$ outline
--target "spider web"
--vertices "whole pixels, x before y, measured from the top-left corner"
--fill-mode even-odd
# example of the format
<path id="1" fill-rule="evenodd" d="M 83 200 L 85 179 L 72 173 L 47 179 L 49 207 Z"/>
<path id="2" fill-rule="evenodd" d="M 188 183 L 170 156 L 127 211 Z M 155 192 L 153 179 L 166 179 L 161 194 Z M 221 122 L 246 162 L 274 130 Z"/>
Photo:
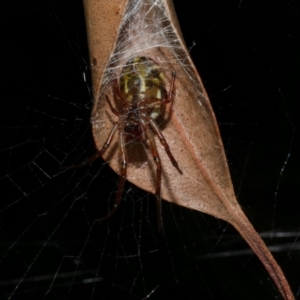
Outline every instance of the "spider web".
<path id="1" fill-rule="evenodd" d="M 0 181 L 2 193 L 0 211 L 1 245 L 0 272 L 1 299 L 130 299 L 159 299 L 163 297 L 179 299 L 241 299 L 251 299 L 260 295 L 265 299 L 281 298 L 268 274 L 236 231 L 224 222 L 204 214 L 163 202 L 164 236 L 157 233 L 155 201 L 153 196 L 126 182 L 121 206 L 116 214 L 104 223 L 95 222 L 114 200 L 118 178 L 102 159 L 84 168 L 66 172 L 60 168 L 81 161 L 95 152 L 90 122 L 92 103 L 91 84 L 82 3 L 78 1 L 50 2 L 32 1 L 3 9 L 1 20 L 3 30 L 1 52 L 1 172 Z M 174 2 L 187 45 L 205 84 L 218 120 L 236 192 L 240 203 L 251 222 L 264 239 L 282 268 L 296 297 L 300 298 L 299 249 L 299 136 L 299 89 L 296 75 L 299 69 L 299 10 L 293 2 L 274 3 L 270 6 L 245 1 L 198 3 L 189 0 Z M 12 20 L 18 24 L 17 31 L 8 27 Z"/>

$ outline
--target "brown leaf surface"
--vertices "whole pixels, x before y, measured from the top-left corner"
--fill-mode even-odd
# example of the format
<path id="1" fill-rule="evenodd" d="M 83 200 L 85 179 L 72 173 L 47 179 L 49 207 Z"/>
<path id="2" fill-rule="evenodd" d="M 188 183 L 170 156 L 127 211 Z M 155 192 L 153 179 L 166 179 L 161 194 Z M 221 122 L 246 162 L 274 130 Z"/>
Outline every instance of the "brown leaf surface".
<path id="1" fill-rule="evenodd" d="M 106 93 L 112 100 L 111 85 L 112 72 L 118 79 L 121 68 L 130 57 L 138 55 L 148 56 L 160 63 L 168 82 L 170 81 L 171 72 L 174 68 L 177 74 L 175 83 L 176 89 L 173 106 L 166 115 L 160 126 L 174 156 L 178 162 L 183 174 L 179 173 L 173 166 L 161 145 L 157 142 L 162 162 L 163 171 L 162 184 L 162 198 L 173 203 L 209 214 L 218 218 L 225 220 L 234 226 L 248 243 L 264 265 L 273 279 L 284 299 L 294 299 L 292 292 L 280 268 L 267 248 L 241 209 L 235 196 L 217 123 L 208 98 L 200 78 L 190 59 L 188 52 L 183 42 L 171 1 L 165 0 L 160 8 L 153 9 L 151 0 L 143 1 L 145 7 L 136 13 L 147 15 L 148 19 L 153 19 L 154 24 L 172 28 L 169 47 L 165 47 L 163 38 L 155 40 L 158 46 L 145 46 L 145 35 L 153 34 L 153 29 L 145 29 L 143 39 L 137 34 L 130 43 L 124 43 L 124 37 L 130 30 L 130 25 L 137 20 L 124 20 L 123 15 L 128 16 L 128 6 L 130 2 L 121 0 L 107 1 L 85 0 L 85 9 L 94 87 L 94 106 L 92 114 L 93 133 L 98 150 L 102 147 L 113 125 L 117 120 L 116 116 L 112 114 L 105 100 Z M 141 145 L 128 146 L 129 161 L 127 173 L 127 179 L 141 188 L 153 193 L 155 189 L 155 168 L 151 153 Z M 103 157 L 118 174 L 120 162 L 115 140 Z M 129 56 L 118 54 L 117 59 L 110 53 L 129 53 Z M 156 19 L 163 14 L 167 19 Z M 144 24 L 141 28 L 149 28 Z M 141 44 L 140 48 L 134 47 Z"/>

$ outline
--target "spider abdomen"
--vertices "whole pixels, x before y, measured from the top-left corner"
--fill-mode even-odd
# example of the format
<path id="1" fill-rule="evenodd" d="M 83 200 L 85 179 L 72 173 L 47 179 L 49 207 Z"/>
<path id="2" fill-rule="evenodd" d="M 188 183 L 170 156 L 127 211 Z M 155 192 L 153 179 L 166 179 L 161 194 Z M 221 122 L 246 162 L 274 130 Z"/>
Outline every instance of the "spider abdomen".
<path id="1" fill-rule="evenodd" d="M 125 65 L 122 70 L 119 83 L 122 96 L 126 101 L 128 106 L 131 107 L 138 107 L 139 111 L 148 115 L 153 119 L 156 119 L 162 111 L 163 107 L 162 106 L 167 96 L 167 92 L 165 88 L 165 78 L 159 66 L 150 58 L 141 56 L 137 56 L 129 60 Z M 131 113 L 131 108 L 127 113 Z"/>

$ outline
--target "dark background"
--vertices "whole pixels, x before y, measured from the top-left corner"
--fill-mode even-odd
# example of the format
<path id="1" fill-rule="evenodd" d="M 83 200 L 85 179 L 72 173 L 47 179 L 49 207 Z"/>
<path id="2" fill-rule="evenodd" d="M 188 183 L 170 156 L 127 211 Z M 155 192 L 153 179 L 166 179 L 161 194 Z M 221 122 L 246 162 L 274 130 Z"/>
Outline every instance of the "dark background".
<path id="1" fill-rule="evenodd" d="M 1 11 L 0 86 L 2 93 L 0 104 L 1 136 L 0 152 L 1 162 L 0 186 L 2 193 L 0 211 L 0 299 L 142 299 L 148 296 L 152 299 L 232 299 L 274 299 L 280 296 L 264 268 L 231 226 L 212 217 L 163 202 L 165 237 L 157 235 L 154 197 L 126 183 L 123 204 L 114 217 L 104 224 L 94 223 L 102 208 L 106 210 L 113 198 L 118 178 L 101 159 L 86 168 L 68 172 L 59 169 L 82 160 L 95 152 L 90 124 L 91 99 L 89 69 L 82 1 L 38 1 L 6 3 Z M 178 1 L 174 2 L 186 42 L 209 95 L 218 120 L 236 192 L 240 203 L 255 228 L 261 233 L 287 277 L 295 296 L 299 298 L 300 279 L 299 230 L 300 219 L 299 190 L 299 73 L 300 66 L 299 9 L 293 1 L 264 2 L 258 1 Z"/>

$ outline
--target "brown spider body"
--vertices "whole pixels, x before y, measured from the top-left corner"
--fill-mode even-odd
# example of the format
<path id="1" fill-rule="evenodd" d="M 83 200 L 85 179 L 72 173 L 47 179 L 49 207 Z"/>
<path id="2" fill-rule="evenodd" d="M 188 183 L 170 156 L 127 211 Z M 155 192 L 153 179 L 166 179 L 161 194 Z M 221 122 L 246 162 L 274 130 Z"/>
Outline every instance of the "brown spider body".
<path id="1" fill-rule="evenodd" d="M 161 181 L 162 167 L 154 136 L 158 137 L 172 163 L 178 170 L 181 173 L 175 160 L 163 135 L 155 121 L 159 115 L 163 113 L 166 104 L 171 102 L 174 87 L 175 77 L 175 71 L 172 72 L 172 79 L 169 87 L 169 91 L 166 90 L 165 78 L 159 66 L 151 58 L 138 56 L 129 60 L 122 69 L 118 86 L 117 78 L 113 80 L 113 93 L 115 101 L 120 104 L 121 110 L 114 108 L 107 95 L 106 98 L 112 112 L 118 116 L 119 120 L 113 127 L 108 137 L 101 150 L 91 157 L 84 163 L 79 166 L 92 162 L 99 157 L 103 155 L 111 144 L 114 135 L 117 129 L 119 133 L 120 167 L 120 179 L 116 196 L 114 206 L 108 215 L 98 220 L 99 222 L 109 218 L 115 212 L 119 206 L 126 177 L 127 169 L 127 156 L 126 143 L 133 141 L 139 141 L 144 143 L 148 142 L 156 167 L 156 184 L 155 195 L 157 200 L 158 220 L 158 228 L 160 232 L 162 227 L 161 208 L 161 199 L 160 195 L 161 189 Z"/>

